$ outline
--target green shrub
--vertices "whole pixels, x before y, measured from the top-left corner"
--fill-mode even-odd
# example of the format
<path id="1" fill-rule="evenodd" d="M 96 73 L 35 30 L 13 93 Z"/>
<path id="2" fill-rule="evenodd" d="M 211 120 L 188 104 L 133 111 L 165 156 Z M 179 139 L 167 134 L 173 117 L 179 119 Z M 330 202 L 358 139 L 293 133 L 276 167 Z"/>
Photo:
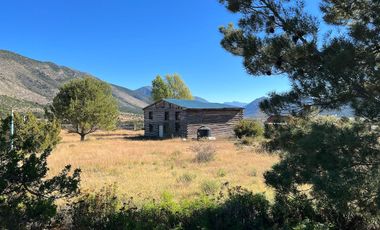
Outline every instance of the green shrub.
<path id="1" fill-rule="evenodd" d="M 177 180 L 178 183 L 186 184 L 190 184 L 196 177 L 196 175 L 187 173 L 184 173 L 184 174 L 178 177 Z"/>
<path id="2" fill-rule="evenodd" d="M 218 169 L 217 174 L 218 177 L 222 177 L 226 176 L 226 171 L 223 169 Z"/>
<path id="3" fill-rule="evenodd" d="M 263 126 L 257 121 L 250 119 L 243 119 L 235 126 L 234 130 L 235 134 L 238 138 L 247 137 L 258 137 L 263 135 L 264 131 Z"/>
<path id="4" fill-rule="evenodd" d="M 255 139 L 254 137 L 250 137 L 244 136 L 240 139 L 240 143 L 243 145 L 247 145 L 250 146 L 254 144 L 255 143 Z"/>
<path id="5" fill-rule="evenodd" d="M 220 206 L 217 211 L 217 219 L 222 221 L 215 224 L 213 229 L 284 229 L 282 228 L 278 228 L 273 222 L 270 215 L 271 207 L 269 202 L 263 194 L 255 194 L 239 187 L 229 190 L 229 194 L 227 199 Z"/>
<path id="6" fill-rule="evenodd" d="M 194 161 L 198 163 L 206 163 L 211 161 L 214 160 L 216 151 L 215 147 L 213 145 L 206 143 L 199 143 L 190 147 L 190 148 L 196 155 Z"/>
<path id="7" fill-rule="evenodd" d="M 275 124 L 265 124 L 264 129 L 264 137 L 270 139 L 277 135 L 280 129 L 286 126 L 287 125 Z"/>
<path id="8" fill-rule="evenodd" d="M 72 212 L 72 229 L 104 229 L 105 226 L 109 225 L 111 221 L 110 217 L 116 214 L 120 202 L 117 198 L 116 193 L 116 185 L 102 187 L 100 191 L 94 194 L 85 194 L 80 198 L 78 202 L 73 203 Z"/>
<path id="9" fill-rule="evenodd" d="M 67 212 L 68 218 L 72 222 L 64 228 L 69 229 L 189 229 L 330 229 L 338 229 L 331 225 L 324 225 L 322 221 L 312 207 L 312 202 L 305 195 L 292 198 L 276 196 L 274 204 L 270 204 L 263 194 L 255 194 L 240 187 L 230 188 L 226 185 L 217 196 L 200 196 L 194 199 L 176 202 L 170 193 L 164 192 L 160 200 L 152 200 L 137 206 L 131 198 L 123 202 L 115 196 L 115 187 L 110 186 L 95 194 L 84 195 L 76 202 L 72 204 L 71 212 Z M 215 184 L 214 181 L 208 184 Z"/>
<path id="10" fill-rule="evenodd" d="M 208 195 L 215 194 L 217 192 L 218 188 L 218 183 L 215 181 L 204 181 L 201 185 L 201 190 L 204 194 Z"/>

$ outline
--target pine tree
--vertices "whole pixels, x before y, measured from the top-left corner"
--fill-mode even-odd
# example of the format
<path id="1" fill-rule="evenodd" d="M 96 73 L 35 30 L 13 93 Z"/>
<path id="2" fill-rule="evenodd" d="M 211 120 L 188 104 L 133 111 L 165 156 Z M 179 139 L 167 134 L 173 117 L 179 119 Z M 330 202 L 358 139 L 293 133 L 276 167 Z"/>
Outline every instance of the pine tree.
<path id="1" fill-rule="evenodd" d="M 374 0 L 363 1 L 323 0 L 321 6 L 324 21 L 320 21 L 305 10 L 303 1 L 266 0 L 220 0 L 232 13 L 238 13 L 241 17 L 236 28 L 231 24 L 220 29 L 224 37 L 221 43 L 226 50 L 244 59 L 244 65 L 248 73 L 255 76 L 268 75 L 286 75 L 292 83 L 291 91 L 284 93 L 272 93 L 270 98 L 259 105 L 267 114 L 277 114 L 287 110 L 297 117 L 287 125 L 277 129 L 268 145 L 273 150 L 281 150 L 281 161 L 265 174 L 266 183 L 276 189 L 276 207 L 292 210 L 290 214 L 283 211 L 276 212 L 279 224 L 290 224 L 289 216 L 295 217 L 296 222 L 308 221 L 323 224 L 335 229 L 378 229 L 380 225 L 380 163 L 379 130 L 370 129 L 380 121 L 380 1 Z M 321 120 L 312 117 L 310 112 L 316 109 L 337 109 L 344 105 L 351 105 L 358 119 L 357 123 L 344 120 Z M 331 28 L 333 32 L 324 36 L 320 32 L 321 23 L 337 26 Z M 308 204 L 302 208 L 291 206 L 296 204 Z"/>
<path id="2" fill-rule="evenodd" d="M 116 100 L 113 98 L 112 94 L 111 87 L 105 83 L 90 77 L 85 77 L 87 78 L 73 80 L 61 87 L 59 92 L 53 101 L 52 110 L 55 116 L 63 122 L 72 125 L 71 132 L 78 133 L 81 137 L 81 141 L 85 141 L 85 136 L 98 130 L 99 129 L 108 130 L 115 129 L 118 116 L 118 108 Z"/>
<path id="3" fill-rule="evenodd" d="M 33 114 L 29 113 L 25 116 L 16 113 L 14 118 L 15 130 L 15 134 L 12 138 L 13 142 L 13 148 L 11 148 L 9 133 L 11 117 L 1 120 L 0 145 L 0 228 L 9 229 L 16 229 L 45 228 L 51 224 L 51 220 L 57 214 L 57 208 L 55 201 L 60 200 L 61 202 L 66 201 L 76 195 L 79 191 L 80 171 L 78 168 L 70 175 L 71 165 L 66 166 L 59 175 L 47 178 L 48 167 L 47 166 L 47 159 L 59 141 L 60 125 L 56 120 L 50 122 L 37 120 Z"/>

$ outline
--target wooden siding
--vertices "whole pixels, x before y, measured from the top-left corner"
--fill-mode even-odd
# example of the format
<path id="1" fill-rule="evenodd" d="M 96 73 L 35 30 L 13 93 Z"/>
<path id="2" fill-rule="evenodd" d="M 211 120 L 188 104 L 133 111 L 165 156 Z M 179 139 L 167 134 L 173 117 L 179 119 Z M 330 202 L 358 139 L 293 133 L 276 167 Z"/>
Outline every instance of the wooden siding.
<path id="1" fill-rule="evenodd" d="M 243 111 L 241 110 L 186 110 L 187 132 L 187 138 L 197 138 L 197 131 L 201 126 L 205 126 L 211 129 L 211 136 L 218 138 L 226 138 L 235 136 L 233 130 L 235 126 L 243 117 Z"/>
<path id="2" fill-rule="evenodd" d="M 167 129 L 163 136 L 167 138 L 174 137 L 197 138 L 197 131 L 201 126 L 205 126 L 211 129 L 211 136 L 218 138 L 226 138 L 234 136 L 234 127 L 243 117 L 243 109 L 196 109 L 192 110 L 183 108 L 173 104 L 163 101 L 161 101 L 144 108 L 144 122 L 145 136 L 150 137 L 159 137 L 159 125 L 167 126 Z M 177 133 L 175 130 L 175 124 L 180 123 L 180 129 Z M 169 112 L 169 119 L 165 121 L 165 112 Z M 180 112 L 179 120 L 176 120 L 175 113 Z M 153 131 L 149 130 L 149 125 L 153 125 Z M 152 119 L 149 118 L 149 114 L 151 111 L 153 115 Z"/>
<path id="3" fill-rule="evenodd" d="M 164 131 L 164 137 L 168 138 L 169 137 L 186 137 L 186 130 L 187 132 L 185 117 L 185 112 L 182 108 L 172 104 L 162 101 L 152 105 L 144 109 L 144 130 L 145 136 L 150 137 L 159 137 L 159 125 L 167 126 L 167 130 Z M 180 128 L 177 133 L 175 129 L 176 123 L 179 123 Z M 169 119 L 165 121 L 165 112 L 169 112 Z M 152 112 L 153 118 L 149 120 L 149 112 Z M 179 120 L 176 120 L 176 112 L 179 112 Z M 153 126 L 152 132 L 149 131 L 149 125 Z"/>

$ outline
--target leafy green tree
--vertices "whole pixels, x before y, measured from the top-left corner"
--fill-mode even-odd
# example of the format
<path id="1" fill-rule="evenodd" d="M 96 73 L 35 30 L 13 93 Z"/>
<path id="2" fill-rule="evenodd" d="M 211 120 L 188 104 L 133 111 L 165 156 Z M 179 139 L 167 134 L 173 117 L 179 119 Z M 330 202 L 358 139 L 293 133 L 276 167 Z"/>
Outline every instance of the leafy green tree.
<path id="1" fill-rule="evenodd" d="M 380 175 L 379 132 L 375 130 L 369 131 L 371 126 L 376 125 L 380 119 L 380 2 L 376 0 L 361 1 L 321 0 L 321 7 L 324 21 L 320 21 L 305 10 L 303 1 L 270 0 L 220 0 L 230 11 L 241 15 L 237 29 L 231 24 L 220 29 L 224 36 L 221 44 L 228 51 L 235 55 L 243 57 L 246 70 L 250 75 L 287 75 L 292 84 L 291 91 L 284 93 L 272 93 L 270 99 L 264 101 L 260 106 L 267 114 L 278 114 L 286 110 L 303 119 L 296 119 L 287 126 L 279 126 L 278 131 L 269 145 L 282 151 L 282 159 L 266 176 L 266 182 L 275 188 L 278 196 L 288 205 L 292 205 L 291 197 L 301 197 L 305 192 L 315 214 L 310 216 L 317 219 L 336 229 L 378 229 L 380 225 Z M 310 118 L 310 114 L 317 109 L 337 109 L 344 105 L 351 105 L 358 117 L 365 118 L 367 123 L 352 123 L 345 121 L 316 121 Z M 320 32 L 322 23 L 330 26 L 331 32 L 325 35 Z M 301 191 L 303 186 L 309 187 L 308 191 Z"/>
<path id="2" fill-rule="evenodd" d="M 166 76 L 167 86 L 168 84 L 170 95 L 169 93 L 170 98 L 183 99 L 187 99 L 191 100 L 194 98 L 193 97 L 189 89 L 181 78 L 178 74 L 174 74 L 172 75 L 168 75 Z"/>
<path id="3" fill-rule="evenodd" d="M 114 129 L 116 126 L 118 115 L 118 108 L 116 100 L 113 98 L 112 94 L 111 87 L 105 83 L 90 77 L 85 77 L 87 78 L 73 80 L 61 87 L 59 92 L 53 101 L 52 109 L 56 117 L 65 123 L 72 124 L 71 132 L 78 133 L 81 137 L 81 141 L 85 141 L 85 136 L 99 129 L 108 130 Z"/>
<path id="4" fill-rule="evenodd" d="M 59 140 L 60 126 L 57 121 L 50 122 L 37 120 L 33 114 L 30 113 L 25 116 L 16 113 L 14 119 L 15 129 L 15 133 L 13 137 L 13 148 L 11 148 L 10 129 L 10 117 L 6 118 L 1 121 L 0 143 L 0 228 L 11 229 L 46 228 L 51 223 L 51 219 L 57 214 L 57 208 L 55 201 L 59 200 L 64 201 L 76 195 L 78 191 L 80 178 L 80 170 L 76 169 L 70 176 L 71 166 L 66 166 L 59 175 L 47 178 L 48 167 L 47 166 L 47 159 Z"/>
<path id="5" fill-rule="evenodd" d="M 153 100 L 157 101 L 164 98 L 188 99 L 190 100 L 194 99 L 189 89 L 181 78 L 178 74 L 174 74 L 172 75 L 168 75 L 165 77 L 165 81 L 159 76 L 156 77 L 152 82 L 152 96 Z"/>
<path id="6" fill-rule="evenodd" d="M 155 101 L 157 101 L 164 98 L 168 98 L 170 97 L 170 93 L 168 85 L 165 82 L 161 77 L 161 76 L 158 75 L 152 82 L 152 99 Z"/>

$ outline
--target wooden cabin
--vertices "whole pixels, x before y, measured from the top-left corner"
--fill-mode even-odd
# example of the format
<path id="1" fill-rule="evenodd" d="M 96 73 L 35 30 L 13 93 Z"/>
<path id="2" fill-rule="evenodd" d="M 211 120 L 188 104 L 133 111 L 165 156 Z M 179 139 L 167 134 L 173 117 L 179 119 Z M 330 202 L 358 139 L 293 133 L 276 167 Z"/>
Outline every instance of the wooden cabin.
<path id="1" fill-rule="evenodd" d="M 168 99 L 163 99 L 144 108 L 144 121 L 145 137 L 169 138 L 173 137 L 192 138 L 226 138 L 234 136 L 234 127 L 243 117 L 243 108 L 216 103 L 209 103 L 192 100 Z"/>

